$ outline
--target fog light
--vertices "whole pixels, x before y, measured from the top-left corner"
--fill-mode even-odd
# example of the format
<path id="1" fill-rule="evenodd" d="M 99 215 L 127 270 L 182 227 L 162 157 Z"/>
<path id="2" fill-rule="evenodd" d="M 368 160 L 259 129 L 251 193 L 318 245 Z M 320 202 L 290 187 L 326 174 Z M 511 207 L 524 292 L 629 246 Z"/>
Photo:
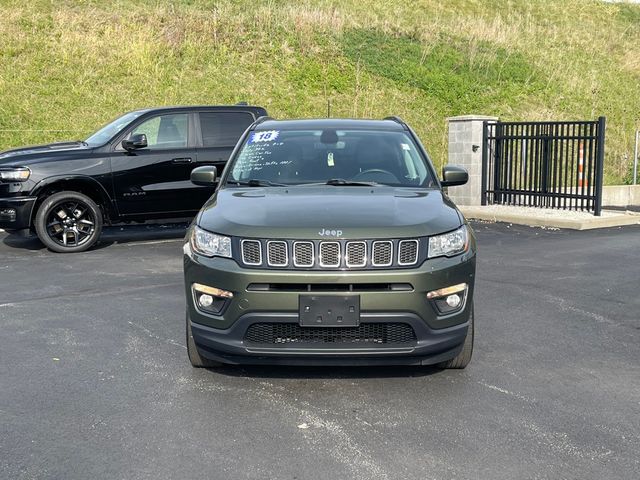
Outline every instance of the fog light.
<path id="1" fill-rule="evenodd" d="M 193 283 L 192 286 L 193 296 L 198 310 L 210 314 L 219 315 L 233 296 L 232 292 L 217 288 L 197 283 Z"/>
<path id="2" fill-rule="evenodd" d="M 15 221 L 16 219 L 16 210 L 13 208 L 3 208 L 5 209 L 0 210 L 0 218 L 7 219 L 10 221 Z"/>
<path id="3" fill-rule="evenodd" d="M 203 294 L 199 296 L 198 302 L 201 306 L 206 308 L 211 306 L 212 305 L 214 300 L 212 296 L 207 294 Z"/>
<path id="4" fill-rule="evenodd" d="M 430 301 L 436 311 L 439 315 L 446 315 L 454 313 L 461 310 L 463 308 L 468 286 L 466 283 L 462 283 L 428 292 L 426 296 Z"/>
<path id="5" fill-rule="evenodd" d="M 461 297 L 457 294 L 453 294 L 446 297 L 446 301 L 447 305 L 453 308 L 457 308 L 460 304 L 462 300 L 461 301 Z"/>

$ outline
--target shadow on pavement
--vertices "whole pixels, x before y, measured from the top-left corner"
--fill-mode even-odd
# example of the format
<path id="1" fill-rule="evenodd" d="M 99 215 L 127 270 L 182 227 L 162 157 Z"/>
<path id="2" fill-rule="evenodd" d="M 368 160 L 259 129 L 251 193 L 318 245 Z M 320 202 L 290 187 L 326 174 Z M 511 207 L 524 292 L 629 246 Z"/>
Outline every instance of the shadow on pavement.
<path id="1" fill-rule="evenodd" d="M 247 377 L 281 379 L 334 379 L 339 378 L 343 379 L 384 378 L 397 378 L 424 377 L 443 372 L 443 369 L 433 366 L 355 366 L 347 367 L 325 366 L 313 366 L 309 367 L 301 366 L 230 366 L 206 369 L 213 373 L 220 374 L 232 377 Z"/>
<path id="2" fill-rule="evenodd" d="M 188 221 L 179 223 L 159 224 L 124 226 L 117 226 L 105 227 L 99 242 L 95 248 L 99 248 L 110 245 L 115 243 L 119 244 L 143 241 L 172 239 L 176 239 L 184 237 L 186 230 L 189 225 Z"/>
<path id="3" fill-rule="evenodd" d="M 114 244 L 121 244 L 144 241 L 159 240 L 178 239 L 183 237 L 190 222 L 181 222 L 177 223 L 159 224 L 125 225 L 108 226 L 104 227 L 99 242 L 90 249 L 90 251 L 102 249 Z M 30 235 L 26 235 L 19 233 L 12 233 L 6 232 L 6 236 L 1 241 L 6 245 L 12 248 L 35 251 L 45 250 L 45 246 L 41 243 L 35 234 Z"/>

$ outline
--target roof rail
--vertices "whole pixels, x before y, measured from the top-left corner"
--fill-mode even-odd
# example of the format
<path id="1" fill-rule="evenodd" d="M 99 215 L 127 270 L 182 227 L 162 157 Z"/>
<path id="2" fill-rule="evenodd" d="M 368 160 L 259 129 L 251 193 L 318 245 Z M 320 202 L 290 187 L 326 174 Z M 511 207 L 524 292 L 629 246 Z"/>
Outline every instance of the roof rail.
<path id="1" fill-rule="evenodd" d="M 237 102 L 236 105 L 241 106 L 248 106 L 248 103 L 245 101 L 239 101 L 241 102 Z"/>
<path id="2" fill-rule="evenodd" d="M 389 116 L 382 119 L 384 120 L 388 120 L 393 121 L 399 124 L 406 130 L 410 129 L 408 127 L 408 126 L 400 117 L 396 116 Z"/>

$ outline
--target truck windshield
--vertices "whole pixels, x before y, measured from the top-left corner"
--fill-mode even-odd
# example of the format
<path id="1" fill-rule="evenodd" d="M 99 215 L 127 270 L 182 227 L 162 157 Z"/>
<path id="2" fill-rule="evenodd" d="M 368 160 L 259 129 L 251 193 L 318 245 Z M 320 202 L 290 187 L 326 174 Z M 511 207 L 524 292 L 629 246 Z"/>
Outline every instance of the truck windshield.
<path id="1" fill-rule="evenodd" d="M 379 185 L 431 187 L 435 185 L 427 161 L 417 148 L 412 138 L 406 132 L 357 129 L 348 130 L 324 129 L 320 130 L 275 130 L 251 132 L 231 167 L 227 180 L 228 185 L 264 186 L 323 184 L 338 186 L 372 186 Z"/>
<path id="2" fill-rule="evenodd" d="M 85 141 L 88 145 L 93 147 L 102 145 L 108 141 L 134 120 L 144 113 L 143 111 L 136 111 L 124 114 L 106 125 L 90 136 Z"/>

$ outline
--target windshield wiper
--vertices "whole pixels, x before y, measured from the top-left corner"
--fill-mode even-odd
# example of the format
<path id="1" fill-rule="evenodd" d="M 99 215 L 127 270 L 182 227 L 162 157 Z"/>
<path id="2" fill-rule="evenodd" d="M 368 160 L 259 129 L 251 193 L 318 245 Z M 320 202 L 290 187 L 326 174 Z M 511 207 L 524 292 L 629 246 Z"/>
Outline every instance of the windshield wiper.
<path id="1" fill-rule="evenodd" d="M 369 182 L 353 181 L 347 180 L 340 178 L 334 178 L 329 180 L 324 184 L 328 185 L 341 186 L 375 186 L 380 185 L 376 182 Z"/>
<path id="2" fill-rule="evenodd" d="M 289 186 L 285 184 L 272 182 L 267 180 L 251 179 L 246 181 L 241 181 L 231 180 L 227 181 L 227 184 L 231 184 L 241 186 L 257 187 L 272 186 Z"/>

